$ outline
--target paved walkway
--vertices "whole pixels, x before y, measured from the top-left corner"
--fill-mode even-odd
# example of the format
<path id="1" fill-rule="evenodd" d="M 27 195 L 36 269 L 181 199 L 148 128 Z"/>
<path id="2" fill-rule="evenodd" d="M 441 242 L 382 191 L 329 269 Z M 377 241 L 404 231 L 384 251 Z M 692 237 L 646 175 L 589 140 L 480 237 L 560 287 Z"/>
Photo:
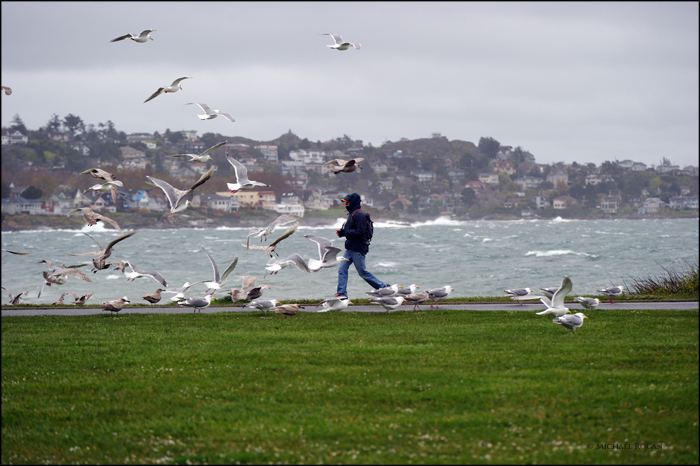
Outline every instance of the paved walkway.
<path id="1" fill-rule="evenodd" d="M 15 309 L 11 306 L 3 305 L 1 312 L 2 317 L 19 316 L 62 315 L 75 316 L 84 315 L 107 314 L 100 306 L 88 305 L 84 307 L 66 308 L 19 308 Z M 637 302 L 601 303 L 597 310 L 699 310 L 699 302 L 665 302 Z M 473 303 L 475 304 L 442 304 L 437 306 L 437 310 L 490 311 L 517 311 L 538 312 L 544 309 L 543 304 L 513 304 L 509 303 L 483 304 Z M 123 309 L 119 314 L 180 314 L 193 313 L 192 308 L 182 308 L 133 305 Z M 260 312 L 256 310 L 227 306 L 211 306 L 200 311 L 204 314 L 209 314 L 225 312 Z M 376 305 L 357 305 L 340 312 L 385 312 L 383 307 Z M 303 312 L 317 312 L 321 306 L 307 305 Z M 413 306 L 404 305 L 392 312 L 413 311 Z M 574 312 L 584 309 L 578 304 L 571 303 L 567 306 Z M 430 310 L 428 306 L 421 306 L 420 310 Z"/>

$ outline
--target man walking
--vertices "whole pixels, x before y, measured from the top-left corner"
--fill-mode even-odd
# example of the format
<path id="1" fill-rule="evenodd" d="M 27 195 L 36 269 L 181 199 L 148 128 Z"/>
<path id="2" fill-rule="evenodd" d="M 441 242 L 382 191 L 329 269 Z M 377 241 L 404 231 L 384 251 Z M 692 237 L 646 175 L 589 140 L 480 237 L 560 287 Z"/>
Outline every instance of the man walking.
<path id="1" fill-rule="evenodd" d="M 347 298 L 347 287 L 349 265 L 354 264 L 359 275 L 371 286 L 375 289 L 383 288 L 389 286 L 367 271 L 365 265 L 365 257 L 369 250 L 369 245 L 373 232 L 372 222 L 369 215 L 361 209 L 361 198 L 359 194 L 353 193 L 343 197 L 341 201 L 348 212 L 348 218 L 341 228 L 335 231 L 338 237 L 346 237 L 344 257 L 347 261 L 342 261 L 339 266 L 337 292 L 335 297 Z"/>

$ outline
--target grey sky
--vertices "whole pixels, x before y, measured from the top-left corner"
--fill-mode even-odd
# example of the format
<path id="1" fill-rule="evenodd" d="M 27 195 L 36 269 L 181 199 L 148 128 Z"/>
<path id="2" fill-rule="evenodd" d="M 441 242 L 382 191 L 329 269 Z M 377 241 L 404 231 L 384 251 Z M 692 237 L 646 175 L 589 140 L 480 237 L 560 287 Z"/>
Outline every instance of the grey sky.
<path id="1" fill-rule="evenodd" d="M 429 137 L 433 132 L 476 143 L 485 136 L 531 151 L 539 162 L 595 162 L 629 159 L 657 165 L 663 156 L 682 166 L 698 164 L 698 2 L 551 3 L 391 2 L 2 2 L 2 84 L 14 88 L 12 96 L 2 96 L 2 125 L 6 127 L 17 113 L 32 130 L 44 125 L 54 112 L 62 118 L 70 112 L 93 124 L 112 120 L 118 129 L 129 132 L 193 129 L 261 140 L 271 140 L 288 130 L 314 141 L 347 135 L 377 145 L 392 139 Z M 236 124 L 221 118 L 201 122 L 188 102 L 203 102 L 232 114 Z M 323 32 L 332 32 L 363 45 L 360 50 L 335 51 L 325 47 L 331 40 Z M 109 43 L 113 37 L 155 28 L 154 40 L 142 45 L 128 41 Z M 182 83 L 183 90 L 142 103 L 152 92 L 182 76 L 193 76 Z"/>

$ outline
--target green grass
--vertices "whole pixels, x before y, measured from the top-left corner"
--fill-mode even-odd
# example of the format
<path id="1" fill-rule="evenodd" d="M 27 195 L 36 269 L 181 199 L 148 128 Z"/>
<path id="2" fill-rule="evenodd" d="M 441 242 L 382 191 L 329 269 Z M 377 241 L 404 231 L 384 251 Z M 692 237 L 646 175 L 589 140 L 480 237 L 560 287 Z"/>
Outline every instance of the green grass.
<path id="1" fill-rule="evenodd" d="M 428 312 L 300 314 L 293 318 L 255 313 L 157 315 L 2 317 L 2 464 L 27 463 L 420 463 L 539 463 L 696 464 L 698 460 L 698 311 L 588 311 L 590 318 L 576 334 L 555 325 L 549 319 L 522 312 Z"/>

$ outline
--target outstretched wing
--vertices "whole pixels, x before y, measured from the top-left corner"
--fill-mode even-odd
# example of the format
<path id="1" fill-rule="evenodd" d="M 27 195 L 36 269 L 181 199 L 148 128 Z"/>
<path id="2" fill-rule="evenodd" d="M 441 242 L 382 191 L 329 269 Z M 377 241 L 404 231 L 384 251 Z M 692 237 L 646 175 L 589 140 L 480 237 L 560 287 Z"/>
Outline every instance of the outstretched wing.
<path id="1" fill-rule="evenodd" d="M 230 273 L 236 268 L 238 261 L 238 257 L 235 257 L 233 260 L 225 270 L 222 275 L 221 278 L 221 283 L 223 283 L 227 278 Z"/>
<path id="2" fill-rule="evenodd" d="M 247 169 L 242 163 L 231 157 L 227 155 L 226 157 L 227 159 L 234 169 L 236 179 L 239 184 L 240 182 L 248 179 L 247 174 Z"/>
<path id="3" fill-rule="evenodd" d="M 171 86 L 176 86 L 182 81 L 186 79 L 189 79 L 189 77 L 181 77 L 179 78 L 178 78 L 172 82 Z"/>
<path id="4" fill-rule="evenodd" d="M 220 276 L 218 268 L 214 260 L 211 255 L 207 252 L 206 254 L 210 261 L 213 269 L 214 277 L 213 281 L 216 283 L 220 283 Z"/>
<path id="5" fill-rule="evenodd" d="M 100 214 L 96 213 L 95 214 L 95 218 L 98 220 L 111 225 L 115 228 L 119 230 L 121 230 L 121 228 L 117 222 L 110 218 Z"/>
<path id="6" fill-rule="evenodd" d="M 165 181 L 154 177 L 146 176 L 146 177 L 152 184 L 161 189 L 164 193 L 170 205 L 171 209 L 176 207 L 180 199 L 188 192 L 186 191 L 177 189 Z"/>
<path id="7" fill-rule="evenodd" d="M 153 99 L 162 93 L 164 89 L 163 87 L 160 87 L 149 97 L 143 102 L 145 103 Z"/>
<path id="8" fill-rule="evenodd" d="M 203 184 L 208 180 L 210 179 L 214 171 L 214 166 L 213 166 L 205 173 L 189 188 L 188 192 L 191 192 L 196 188 Z"/>
<path id="9" fill-rule="evenodd" d="M 332 245 L 331 241 L 325 238 L 319 236 L 309 235 L 304 235 L 304 237 L 317 244 L 318 250 L 318 254 L 319 260 L 323 261 L 323 258 L 325 254 L 327 247 L 331 247 Z"/>
<path id="10" fill-rule="evenodd" d="M 228 141 L 225 141 L 218 143 L 208 148 L 199 154 L 202 155 L 203 155 L 216 149 L 224 145 L 228 144 Z"/>
<path id="11" fill-rule="evenodd" d="M 105 250 L 105 255 L 107 256 L 111 253 L 111 249 L 119 242 L 128 238 L 132 236 L 136 231 L 134 230 L 110 242 Z"/>
<path id="12" fill-rule="evenodd" d="M 563 307 L 565 298 L 571 291 L 573 286 L 571 279 L 565 275 L 559 288 L 552 297 L 551 302 L 553 307 Z"/>
<path id="13" fill-rule="evenodd" d="M 122 40 L 133 37 L 132 34 L 129 33 L 115 38 L 110 41 L 111 42 L 121 41 Z"/>

